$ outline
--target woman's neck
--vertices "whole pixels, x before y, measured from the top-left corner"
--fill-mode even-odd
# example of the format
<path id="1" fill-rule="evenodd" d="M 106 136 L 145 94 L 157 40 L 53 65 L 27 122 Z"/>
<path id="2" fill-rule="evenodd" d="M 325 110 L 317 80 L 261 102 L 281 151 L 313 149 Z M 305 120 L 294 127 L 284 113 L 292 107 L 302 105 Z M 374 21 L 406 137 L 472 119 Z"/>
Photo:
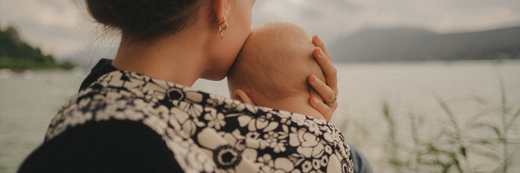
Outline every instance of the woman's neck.
<path id="1" fill-rule="evenodd" d="M 146 42 L 132 42 L 131 36 L 123 34 L 119 49 L 112 65 L 120 70 L 130 71 L 150 76 L 159 79 L 187 86 L 191 86 L 204 72 L 206 58 L 203 54 L 203 37 L 197 34 L 185 33 L 192 31 L 188 29 L 178 33 L 152 41 Z M 182 37 L 189 35 L 193 37 Z"/>

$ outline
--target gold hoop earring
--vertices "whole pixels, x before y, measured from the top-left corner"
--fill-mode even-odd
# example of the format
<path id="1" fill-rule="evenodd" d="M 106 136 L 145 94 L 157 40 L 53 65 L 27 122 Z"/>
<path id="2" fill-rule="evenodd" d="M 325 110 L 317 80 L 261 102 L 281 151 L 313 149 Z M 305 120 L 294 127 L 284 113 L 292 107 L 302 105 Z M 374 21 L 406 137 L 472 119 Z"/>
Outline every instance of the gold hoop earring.
<path id="1" fill-rule="evenodd" d="M 223 39 L 223 31 L 225 31 L 227 29 L 228 25 L 226 21 L 226 19 L 224 16 L 223 19 L 222 23 L 220 23 L 219 24 L 218 19 L 217 17 L 216 21 L 219 31 L 221 39 Z M 221 26 L 224 25 L 223 27 Z"/>

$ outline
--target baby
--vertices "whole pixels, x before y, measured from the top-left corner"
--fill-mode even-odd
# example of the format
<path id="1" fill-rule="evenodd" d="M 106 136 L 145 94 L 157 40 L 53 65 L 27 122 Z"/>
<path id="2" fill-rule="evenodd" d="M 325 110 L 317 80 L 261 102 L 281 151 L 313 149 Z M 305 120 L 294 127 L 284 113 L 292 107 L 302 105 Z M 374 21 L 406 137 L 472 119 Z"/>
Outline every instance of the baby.
<path id="1" fill-rule="evenodd" d="M 230 70 L 227 77 L 229 90 L 232 99 L 239 100 L 243 102 L 258 106 L 268 107 L 302 114 L 325 120 L 324 116 L 318 111 L 311 106 L 308 100 L 313 96 L 320 99 L 322 98 L 307 82 L 308 76 L 313 74 L 321 80 L 325 82 L 325 78 L 321 68 L 313 56 L 312 52 L 315 46 L 312 42 L 310 36 L 300 27 L 291 23 L 275 22 L 261 25 L 254 28 Z"/>
<path id="2" fill-rule="evenodd" d="M 266 107 L 298 113 L 314 117 L 325 120 L 321 113 L 312 107 L 308 101 L 311 96 L 321 99 L 320 95 L 306 82 L 309 75 L 313 74 L 321 80 L 325 81 L 324 74 L 312 54 L 314 46 L 308 34 L 299 26 L 289 23 L 276 22 L 261 25 L 253 28 L 251 34 L 242 49 L 227 75 L 229 91 L 232 99 L 236 99 L 249 104 Z M 349 144 L 351 148 L 351 158 L 354 164 L 355 172 L 360 173 L 371 173 L 373 172 L 369 162 L 364 156 L 361 151 L 351 144 Z"/>

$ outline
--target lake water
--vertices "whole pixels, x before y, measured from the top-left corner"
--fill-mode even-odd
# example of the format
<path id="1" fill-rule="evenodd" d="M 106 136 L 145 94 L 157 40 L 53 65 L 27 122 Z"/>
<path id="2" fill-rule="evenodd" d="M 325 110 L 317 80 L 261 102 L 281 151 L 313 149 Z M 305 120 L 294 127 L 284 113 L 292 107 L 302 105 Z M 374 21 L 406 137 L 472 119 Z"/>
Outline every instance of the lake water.
<path id="1" fill-rule="evenodd" d="M 490 108 L 474 103 L 475 97 L 485 98 L 489 102 L 497 105 L 501 103 L 501 92 L 505 93 L 507 103 L 516 109 L 520 106 L 520 60 L 512 60 L 499 62 L 485 61 L 443 62 L 385 63 L 355 64 L 336 64 L 338 71 L 340 92 L 338 97 L 340 105 L 331 121 L 341 129 L 348 141 L 358 146 L 368 158 L 376 172 L 392 172 L 387 161 L 389 157 L 388 142 L 389 127 L 383 116 L 382 105 L 386 100 L 391 114 L 395 118 L 397 139 L 401 151 L 396 154 L 404 160 L 408 157 L 406 148 L 413 148 L 410 127 L 410 114 L 424 121 L 417 131 L 423 140 L 431 139 L 445 129 L 449 129 L 450 120 L 435 98 L 436 94 L 445 101 L 462 126 L 473 116 Z M 0 172 L 14 172 L 25 157 L 41 143 L 50 120 L 58 110 L 77 90 L 87 72 L 82 70 L 68 71 L 40 71 L 20 73 L 14 73 L 0 69 Z M 225 81 L 216 82 L 202 80 L 195 83 L 193 87 L 198 89 L 227 97 L 228 93 Z M 508 145 L 511 153 L 520 151 L 520 138 L 518 126 L 514 126 L 509 134 L 509 138 L 516 143 Z M 498 164 L 489 162 L 484 158 L 475 157 L 470 159 L 472 166 L 481 163 L 485 166 L 480 170 L 489 170 Z M 465 137 L 479 137 L 492 138 L 494 134 L 485 131 L 469 131 Z M 509 172 L 518 172 L 520 163 L 518 153 L 513 156 L 513 167 Z M 499 77 L 503 79 L 505 91 L 500 90 Z M 490 122 L 499 122 L 489 114 Z"/>

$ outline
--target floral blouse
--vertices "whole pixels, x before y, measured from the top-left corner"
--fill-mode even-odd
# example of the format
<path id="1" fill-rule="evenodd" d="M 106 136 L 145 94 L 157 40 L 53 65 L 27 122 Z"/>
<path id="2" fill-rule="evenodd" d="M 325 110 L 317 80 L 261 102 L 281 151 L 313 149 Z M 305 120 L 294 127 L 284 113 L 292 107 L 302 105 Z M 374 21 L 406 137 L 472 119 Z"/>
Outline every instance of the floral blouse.
<path id="1" fill-rule="evenodd" d="M 177 163 L 186 172 L 303 172 L 338 172 L 349 173 L 353 172 L 353 165 L 350 159 L 350 149 L 340 131 L 333 125 L 319 119 L 295 113 L 250 105 L 238 101 L 199 91 L 192 88 L 131 72 L 116 70 L 103 75 L 88 87 L 83 89 L 66 104 L 57 114 L 52 121 L 46 135 L 45 143 L 51 141 L 65 132 L 78 127 L 109 121 L 125 121 L 136 122 L 151 129 L 161 137 Z"/>

